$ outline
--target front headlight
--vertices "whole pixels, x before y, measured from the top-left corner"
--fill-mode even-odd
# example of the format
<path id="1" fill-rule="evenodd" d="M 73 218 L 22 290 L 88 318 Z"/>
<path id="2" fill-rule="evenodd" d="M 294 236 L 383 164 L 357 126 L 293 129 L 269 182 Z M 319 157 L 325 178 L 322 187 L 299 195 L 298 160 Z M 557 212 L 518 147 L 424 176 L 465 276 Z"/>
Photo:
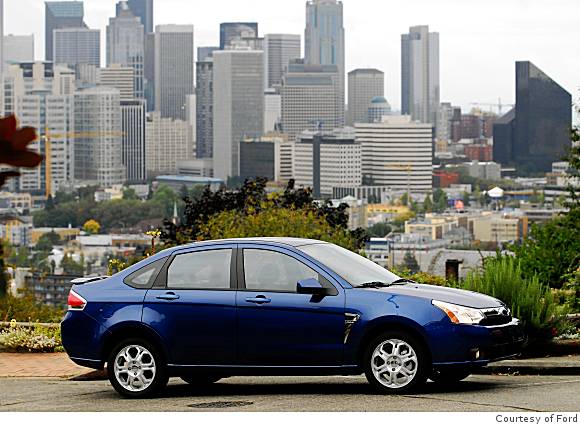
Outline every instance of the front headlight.
<path id="1" fill-rule="evenodd" d="M 432 303 L 434 306 L 442 310 L 449 318 L 453 323 L 458 324 L 470 324 L 472 325 L 479 324 L 485 317 L 484 313 L 480 310 L 457 305 L 439 301 L 433 299 Z"/>

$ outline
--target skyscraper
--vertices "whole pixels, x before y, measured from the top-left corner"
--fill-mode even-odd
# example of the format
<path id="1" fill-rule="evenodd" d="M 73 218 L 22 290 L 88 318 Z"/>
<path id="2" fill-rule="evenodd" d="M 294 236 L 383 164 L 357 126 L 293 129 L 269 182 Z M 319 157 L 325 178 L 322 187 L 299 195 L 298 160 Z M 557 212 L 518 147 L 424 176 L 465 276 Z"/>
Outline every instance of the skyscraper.
<path id="1" fill-rule="evenodd" d="M 221 49 L 218 48 L 220 47 L 198 47 L 197 50 L 197 60 L 198 62 L 202 62 L 209 58 L 213 57 L 213 52 Z"/>
<path id="2" fill-rule="evenodd" d="M 233 40 L 244 38 L 258 38 L 258 23 L 250 22 L 230 22 L 220 24 L 220 50 L 223 50 L 230 45 Z"/>
<path id="3" fill-rule="evenodd" d="M 120 1 L 117 6 L 117 13 L 115 18 L 111 18 L 107 27 L 107 66 L 114 64 L 130 67 L 134 70 L 134 98 L 144 98 L 144 60 L 145 38 L 144 27 L 141 23 L 138 17 L 135 17 L 126 1 Z"/>
<path id="4" fill-rule="evenodd" d="M 342 107 L 344 110 L 345 98 L 345 32 L 343 24 L 343 5 L 341 1 L 333 0 L 308 0 L 306 7 L 305 52 L 305 58 L 306 64 L 313 65 L 334 65 L 338 67 L 338 72 L 340 83 L 340 92 Z M 340 127 L 344 124 L 344 120 L 340 123 Z"/>
<path id="5" fill-rule="evenodd" d="M 21 125 L 35 128 L 39 137 L 29 145 L 29 149 L 45 155 L 45 159 L 39 168 L 21 170 L 21 176 L 16 182 L 16 190 L 46 195 L 55 193 L 74 182 L 74 140 L 71 135 L 74 129 L 73 98 L 75 75 L 73 71 L 65 67 L 55 66 L 49 62 L 30 62 L 7 66 L 2 90 L 3 106 L 2 115 L 13 114 L 17 115 Z"/>
<path id="6" fill-rule="evenodd" d="M 337 66 L 333 65 L 306 65 L 300 60 L 296 60 L 290 63 L 288 71 L 284 77 L 281 89 L 282 103 L 282 131 L 289 136 L 290 141 L 295 141 L 298 134 L 305 130 L 317 128 L 319 122 L 326 131 L 342 127 L 344 120 L 344 104 L 340 95 L 340 79 Z"/>
<path id="7" fill-rule="evenodd" d="M 98 70 L 98 85 L 110 87 L 118 89 L 120 93 L 120 97 L 121 101 L 125 101 L 135 99 L 134 80 L 135 82 L 134 73 L 134 69 L 130 67 L 124 67 L 118 64 L 114 64 L 106 68 L 102 68 Z"/>
<path id="8" fill-rule="evenodd" d="M 75 117 L 74 124 L 75 130 L 80 136 L 75 139 L 75 177 L 81 181 L 106 186 L 125 183 L 125 169 L 123 165 L 123 150 L 121 108 L 120 95 L 118 89 L 107 87 L 94 87 L 77 91 L 74 96 Z"/>
<path id="9" fill-rule="evenodd" d="M 567 153 L 571 146 L 570 129 L 572 125 L 572 98 L 570 94 L 551 78 L 529 61 L 516 62 L 516 107 L 498 120 L 494 126 L 494 160 L 503 164 L 516 164 L 522 171 L 533 172 L 547 172 L 551 170 L 551 164 L 558 161 Z"/>
<path id="10" fill-rule="evenodd" d="M 4 35 L 3 40 L 3 54 L 4 69 L 6 70 L 10 63 L 19 63 L 34 62 L 34 35 L 30 35 Z"/>
<path id="11" fill-rule="evenodd" d="M 356 123 L 363 123 L 368 122 L 368 111 L 371 100 L 377 97 L 384 97 L 384 88 L 385 84 L 384 73 L 376 69 L 356 69 L 348 73 L 348 112 L 347 125 L 352 126 Z"/>
<path id="12" fill-rule="evenodd" d="M 125 180 L 131 182 L 141 182 L 146 180 L 146 132 L 146 112 L 145 101 L 142 99 L 133 99 L 131 100 L 121 100 L 120 106 L 121 110 L 122 142 L 122 161 L 126 171 Z"/>
<path id="13" fill-rule="evenodd" d="M 2 74 L 4 67 L 5 58 L 4 57 L 4 39 L 3 41 L 4 35 L 4 4 L 3 0 L 0 0 L 0 75 Z"/>
<path id="14" fill-rule="evenodd" d="M 289 66 L 290 60 L 301 58 L 301 39 L 300 35 L 286 34 L 267 34 L 264 38 L 265 70 L 265 76 L 266 88 L 270 88 L 281 85 L 284 72 Z"/>
<path id="15" fill-rule="evenodd" d="M 127 0 L 128 6 L 133 14 L 134 16 L 138 17 L 141 23 L 144 27 L 145 33 L 152 33 L 154 26 L 153 0 Z M 119 9 L 124 7 L 117 3 L 117 16 L 119 13 Z"/>
<path id="16" fill-rule="evenodd" d="M 192 159 L 193 153 L 193 144 L 192 129 L 189 122 L 181 120 L 174 120 L 170 118 L 162 118 L 158 112 L 154 112 L 147 117 L 146 132 L 146 153 L 147 173 L 148 177 L 152 177 L 167 174 L 175 174 L 177 170 L 177 162 Z"/>
<path id="17" fill-rule="evenodd" d="M 413 120 L 436 125 L 437 121 L 437 112 L 440 106 L 439 49 L 439 33 L 429 33 L 429 26 L 416 26 L 410 28 L 409 34 L 403 34 L 401 40 L 402 74 L 402 114 L 411 116 Z"/>
<path id="18" fill-rule="evenodd" d="M 86 28 L 84 21 L 84 9 L 83 2 L 79 1 L 51 1 L 45 3 L 45 59 L 48 61 L 53 61 L 53 50 L 54 46 L 53 41 L 53 31 L 58 29 L 73 28 Z"/>
<path id="19" fill-rule="evenodd" d="M 149 112 L 154 110 L 155 106 L 155 33 L 150 33 L 145 35 L 144 78 L 144 94 L 147 101 L 147 111 Z"/>
<path id="20" fill-rule="evenodd" d="M 192 25 L 161 25 L 156 27 L 155 38 L 155 110 L 161 113 L 161 117 L 186 120 L 186 100 L 188 95 L 194 94 L 194 29 Z"/>
<path id="21" fill-rule="evenodd" d="M 264 82 L 264 56 L 263 51 L 251 50 L 227 50 L 214 52 L 214 94 L 213 98 L 214 112 L 213 142 L 214 174 L 216 178 L 224 179 L 239 176 L 239 144 L 245 137 L 258 137 L 262 134 L 264 114 L 264 96 L 263 92 Z"/>
<path id="22" fill-rule="evenodd" d="M 198 159 L 213 158 L 213 122 L 214 118 L 213 95 L 213 67 L 214 69 L 213 57 L 208 57 L 201 61 L 196 62 L 196 134 L 196 156 Z"/>
<path id="23" fill-rule="evenodd" d="M 79 65 L 92 65 L 96 67 L 100 67 L 100 30 L 84 28 L 68 28 L 64 29 L 58 29 L 54 31 L 54 63 L 68 66 L 78 72 Z"/>

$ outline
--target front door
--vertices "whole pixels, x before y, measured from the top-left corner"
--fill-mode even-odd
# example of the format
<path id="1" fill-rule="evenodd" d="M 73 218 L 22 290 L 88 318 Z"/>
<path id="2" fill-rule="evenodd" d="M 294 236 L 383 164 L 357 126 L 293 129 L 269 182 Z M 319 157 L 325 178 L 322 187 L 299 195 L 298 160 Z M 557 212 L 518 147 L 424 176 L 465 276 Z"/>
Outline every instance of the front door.
<path id="1" fill-rule="evenodd" d="M 176 365 L 210 365 L 233 364 L 235 360 L 235 324 L 236 320 L 235 297 L 235 244 L 216 247 L 195 249 L 174 255 L 161 272 L 162 287 L 155 287 L 146 294 L 143 312 L 143 322 L 153 328 L 164 340 L 169 356 L 170 363 Z"/>
<path id="2" fill-rule="evenodd" d="M 238 268 L 239 287 L 236 302 L 238 310 L 238 357 L 241 365 L 288 366 L 342 366 L 343 341 L 345 321 L 344 314 L 345 296 L 342 288 L 334 285 L 324 278 L 314 266 L 293 252 L 282 248 L 247 246 L 240 245 Z M 329 295 L 322 298 L 296 292 L 297 282 L 312 278 L 319 279 L 329 290 Z"/>

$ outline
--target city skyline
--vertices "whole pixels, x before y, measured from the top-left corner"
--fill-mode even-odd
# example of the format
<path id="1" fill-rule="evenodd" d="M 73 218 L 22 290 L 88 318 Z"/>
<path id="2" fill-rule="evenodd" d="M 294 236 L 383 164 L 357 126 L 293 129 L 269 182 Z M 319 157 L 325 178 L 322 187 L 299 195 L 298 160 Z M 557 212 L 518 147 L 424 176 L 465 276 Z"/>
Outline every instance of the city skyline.
<path id="1" fill-rule="evenodd" d="M 580 60 L 572 55 L 562 55 L 561 51 L 572 51 L 580 34 L 580 30 L 574 26 L 575 6 L 573 0 L 562 0 L 551 6 L 550 19 L 546 19 L 546 12 L 540 0 L 500 2 L 493 0 L 484 4 L 477 4 L 448 0 L 433 2 L 417 0 L 401 5 L 393 12 L 388 5 L 376 0 L 351 1 L 343 0 L 346 37 L 346 72 L 363 67 L 374 67 L 386 73 L 385 96 L 395 109 L 401 108 L 400 35 L 407 32 L 411 25 L 429 25 L 430 30 L 441 33 L 441 101 L 448 101 L 468 109 L 473 102 L 496 103 L 500 97 L 504 104 L 515 103 L 515 85 L 513 79 L 513 65 L 516 60 L 529 60 L 539 65 L 563 85 L 577 100 L 580 83 L 575 71 L 580 68 Z M 155 6 L 155 24 L 195 24 L 196 46 L 217 45 L 219 41 L 219 23 L 231 21 L 257 21 L 260 26 L 260 34 L 275 33 L 304 33 L 304 7 L 306 2 L 302 0 L 288 0 L 274 7 L 268 1 L 256 0 L 251 8 L 229 0 L 217 0 L 202 10 L 194 4 L 181 0 L 165 0 Z M 43 59 L 44 47 L 44 0 L 21 0 L 17 2 L 5 2 L 5 34 L 35 34 L 36 59 Z M 115 1 L 85 0 L 85 21 L 90 28 L 101 29 L 101 38 L 109 18 L 115 15 Z M 579 34 L 564 38 L 559 35 L 563 26 Z M 30 11 L 25 18 L 19 13 L 23 7 Z"/>

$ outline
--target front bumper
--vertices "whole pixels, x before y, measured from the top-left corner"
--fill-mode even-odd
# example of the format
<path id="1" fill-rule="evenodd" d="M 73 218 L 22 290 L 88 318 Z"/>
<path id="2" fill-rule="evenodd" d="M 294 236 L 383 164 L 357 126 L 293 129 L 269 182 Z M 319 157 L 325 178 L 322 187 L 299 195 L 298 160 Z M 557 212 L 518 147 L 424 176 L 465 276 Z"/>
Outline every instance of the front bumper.
<path id="1" fill-rule="evenodd" d="M 461 364 L 483 366 L 491 362 L 520 355 L 522 346 L 526 339 L 521 324 L 518 319 L 513 319 L 509 324 L 494 326 L 461 325 L 449 324 L 443 328 L 439 328 L 437 340 L 432 341 L 433 366 L 445 365 L 457 365 Z"/>

